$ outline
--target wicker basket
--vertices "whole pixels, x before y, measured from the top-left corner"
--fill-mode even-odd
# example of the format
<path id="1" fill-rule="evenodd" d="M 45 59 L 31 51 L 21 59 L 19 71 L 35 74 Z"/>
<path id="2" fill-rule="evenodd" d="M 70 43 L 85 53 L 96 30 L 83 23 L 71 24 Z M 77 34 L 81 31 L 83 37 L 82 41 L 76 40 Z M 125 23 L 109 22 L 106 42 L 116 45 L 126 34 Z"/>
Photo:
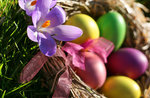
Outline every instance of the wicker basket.
<path id="1" fill-rule="evenodd" d="M 149 19 L 144 16 L 143 10 L 147 12 L 149 10 L 146 8 L 141 4 L 137 3 L 133 0 L 58 0 L 57 6 L 58 5 L 59 5 L 64 8 L 67 13 L 67 19 L 71 16 L 77 13 L 82 13 L 87 14 L 94 18 L 95 19 L 111 10 L 113 10 L 117 11 L 122 14 L 125 19 L 128 26 L 127 34 L 123 47 L 132 47 L 142 51 L 147 57 L 149 61 L 150 59 L 150 40 L 149 36 L 150 30 L 150 23 L 148 22 L 150 19 Z M 49 63 L 45 64 L 42 70 L 44 75 L 45 83 L 46 84 L 47 84 L 50 89 L 50 91 L 51 95 L 54 91 L 58 80 L 61 74 L 67 69 L 69 70 L 70 77 L 72 77 L 72 85 L 70 97 L 73 98 L 105 98 L 104 96 L 98 93 L 89 87 L 83 82 L 80 79 L 69 66 L 66 66 L 63 56 L 57 55 L 54 56 L 49 58 Z M 145 73 L 145 74 L 136 80 L 137 82 L 140 86 L 142 91 L 142 95 L 141 98 L 150 98 L 150 65 L 149 67 Z"/>

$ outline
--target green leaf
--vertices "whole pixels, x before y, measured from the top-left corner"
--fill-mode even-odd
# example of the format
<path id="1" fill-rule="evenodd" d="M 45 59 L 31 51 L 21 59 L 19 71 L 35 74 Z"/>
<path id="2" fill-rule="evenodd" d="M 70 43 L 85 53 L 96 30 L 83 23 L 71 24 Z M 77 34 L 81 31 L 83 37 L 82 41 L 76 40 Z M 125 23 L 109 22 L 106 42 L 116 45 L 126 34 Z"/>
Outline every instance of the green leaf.
<path id="1" fill-rule="evenodd" d="M 32 83 L 32 81 L 29 82 L 24 84 L 22 84 L 18 87 L 15 88 L 7 93 L 5 94 L 8 95 L 24 87 Z"/>
<path id="2" fill-rule="evenodd" d="M 4 98 L 5 94 L 6 94 L 6 90 L 5 89 L 2 95 L 2 98 Z"/>
<path id="3" fill-rule="evenodd" d="M 2 69 L 4 64 L 0 64 L 0 76 L 2 76 Z"/>

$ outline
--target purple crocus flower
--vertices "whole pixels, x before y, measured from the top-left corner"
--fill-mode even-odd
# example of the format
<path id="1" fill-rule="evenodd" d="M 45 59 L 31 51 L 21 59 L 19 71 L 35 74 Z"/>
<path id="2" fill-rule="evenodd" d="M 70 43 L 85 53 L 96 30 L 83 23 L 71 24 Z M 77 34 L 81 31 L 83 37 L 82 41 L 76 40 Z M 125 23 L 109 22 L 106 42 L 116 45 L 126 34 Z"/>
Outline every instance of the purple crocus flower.
<path id="1" fill-rule="evenodd" d="M 33 12 L 32 17 L 33 26 L 28 26 L 27 30 L 27 34 L 29 38 L 30 39 L 35 42 L 38 42 L 39 46 L 40 49 L 42 53 L 43 53 L 47 56 L 52 56 L 56 51 L 57 47 L 56 43 L 54 39 L 62 41 L 70 41 L 75 39 L 81 36 L 82 34 L 82 30 L 74 26 L 64 25 L 60 25 L 64 23 L 66 19 L 66 15 L 64 11 L 61 7 L 57 6 L 55 6 L 51 11 L 47 11 L 47 12 L 43 9 L 44 10 L 37 8 L 37 10 Z"/>
<path id="2" fill-rule="evenodd" d="M 31 16 L 33 11 L 35 10 L 37 6 L 41 8 L 40 9 L 48 10 L 53 7 L 55 6 L 57 0 L 19 0 L 18 2 L 20 7 L 24 10 L 25 10 L 27 15 Z"/>

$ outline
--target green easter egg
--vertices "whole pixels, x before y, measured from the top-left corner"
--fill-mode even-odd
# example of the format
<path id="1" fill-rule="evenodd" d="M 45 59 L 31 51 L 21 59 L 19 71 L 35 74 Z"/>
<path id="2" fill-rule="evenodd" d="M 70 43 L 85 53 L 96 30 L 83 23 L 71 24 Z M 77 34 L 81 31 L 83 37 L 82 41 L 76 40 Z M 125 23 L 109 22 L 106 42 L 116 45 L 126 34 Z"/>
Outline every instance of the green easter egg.
<path id="1" fill-rule="evenodd" d="M 97 21 L 97 23 L 99 27 L 99 29 L 101 33 L 101 37 L 103 37 L 113 42 L 115 46 L 115 51 L 119 49 L 121 46 L 125 38 L 126 32 L 126 24 L 124 19 L 121 14 L 118 14 L 120 13 L 113 11 L 111 11 L 106 14 L 100 17 L 99 18 Z"/>

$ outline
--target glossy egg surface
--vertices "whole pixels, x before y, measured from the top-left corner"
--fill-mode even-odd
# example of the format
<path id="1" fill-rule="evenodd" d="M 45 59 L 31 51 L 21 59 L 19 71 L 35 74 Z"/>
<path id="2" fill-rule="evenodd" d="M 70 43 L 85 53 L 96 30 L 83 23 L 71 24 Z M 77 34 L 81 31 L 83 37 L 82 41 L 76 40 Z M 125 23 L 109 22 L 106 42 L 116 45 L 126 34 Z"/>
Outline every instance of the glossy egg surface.
<path id="1" fill-rule="evenodd" d="M 111 98 L 140 98 L 141 94 L 141 91 L 139 85 L 133 80 L 127 77 L 123 76 L 112 76 L 108 78 L 107 79 L 102 88 L 102 92 L 106 97 Z"/>
<path id="2" fill-rule="evenodd" d="M 118 50 L 121 46 L 124 41 L 126 33 L 126 23 L 124 19 L 121 14 L 118 14 L 120 13 L 113 11 L 111 11 L 109 12 L 104 15 L 100 17 L 99 18 L 97 21 L 97 23 L 101 33 L 101 37 L 103 37 L 113 42 L 115 46 L 115 50 Z"/>
<path id="3" fill-rule="evenodd" d="M 76 14 L 72 16 L 67 20 L 68 21 L 64 24 L 68 25 L 72 25 L 78 27 L 83 30 L 83 32 L 82 36 L 72 41 L 73 42 L 79 44 L 81 44 L 85 42 L 89 39 L 94 39 L 99 38 L 100 34 L 98 26 L 95 20 L 89 16 L 85 14 Z"/>
<path id="4" fill-rule="evenodd" d="M 95 89 L 99 88 L 104 84 L 106 77 L 106 69 L 104 64 L 101 58 L 95 54 L 91 52 L 84 52 L 83 54 L 85 57 L 85 70 L 82 70 L 78 68 L 75 69 L 75 71 L 80 78 L 88 85 L 92 88 Z"/>
<path id="5" fill-rule="evenodd" d="M 135 79 L 139 77 L 145 72 L 148 67 L 148 60 L 146 56 L 140 51 L 136 49 L 132 48 L 123 48 L 113 53 L 109 56 L 108 61 L 107 68 L 110 73 L 114 75 L 124 75 L 129 77 L 133 79 Z"/>

